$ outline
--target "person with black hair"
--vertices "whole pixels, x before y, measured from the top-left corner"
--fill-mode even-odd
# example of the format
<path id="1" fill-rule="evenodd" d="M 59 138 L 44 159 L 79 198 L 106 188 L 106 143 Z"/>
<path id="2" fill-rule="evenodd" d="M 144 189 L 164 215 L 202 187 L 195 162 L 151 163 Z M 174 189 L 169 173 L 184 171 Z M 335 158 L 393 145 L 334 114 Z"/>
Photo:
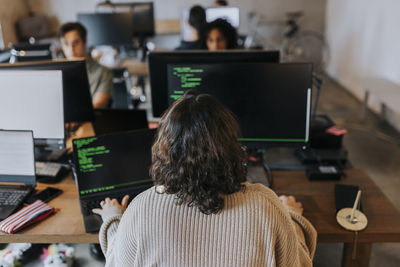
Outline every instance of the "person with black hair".
<path id="1" fill-rule="evenodd" d="M 166 111 L 162 116 L 152 149 L 152 163 L 150 170 L 155 186 L 141 193 L 127 206 L 129 196 L 124 197 L 121 204 L 115 199 L 107 198 L 99 203 L 101 208 L 92 211 L 102 216 L 103 223 L 99 233 L 100 244 L 106 257 L 106 266 L 186 266 L 276 266 L 280 267 L 293 266 L 311 267 L 316 245 L 316 232 L 313 226 L 302 216 L 303 210 L 301 203 L 297 202 L 293 196 L 277 196 L 273 191 L 261 184 L 251 184 L 246 181 L 247 165 L 247 156 L 238 140 L 240 133 L 239 126 L 232 113 L 214 97 L 189 90 Z"/>
<path id="2" fill-rule="evenodd" d="M 71 22 L 61 25 L 58 35 L 60 39 L 63 52 L 67 59 L 85 58 L 91 93 L 93 105 L 94 108 L 105 108 L 107 107 L 112 96 L 113 85 L 112 80 L 113 76 L 111 70 L 110 70 L 94 61 L 86 50 L 87 38 L 87 32 L 85 28 L 81 23 Z"/>
<path id="3" fill-rule="evenodd" d="M 206 25 L 206 28 L 204 36 L 206 41 L 204 42 L 206 47 L 209 51 L 213 51 L 229 49 L 234 49 L 238 47 L 238 35 L 237 31 L 229 22 L 224 19 L 216 19 Z"/>
<path id="4" fill-rule="evenodd" d="M 189 14 L 189 18 L 187 22 L 192 31 L 192 35 L 190 36 L 188 40 L 182 40 L 180 46 L 175 49 L 177 50 L 192 50 L 201 49 L 204 47 L 202 43 L 203 39 L 204 30 L 206 23 L 206 14 L 204 8 L 199 5 L 195 5 L 190 9 Z"/>

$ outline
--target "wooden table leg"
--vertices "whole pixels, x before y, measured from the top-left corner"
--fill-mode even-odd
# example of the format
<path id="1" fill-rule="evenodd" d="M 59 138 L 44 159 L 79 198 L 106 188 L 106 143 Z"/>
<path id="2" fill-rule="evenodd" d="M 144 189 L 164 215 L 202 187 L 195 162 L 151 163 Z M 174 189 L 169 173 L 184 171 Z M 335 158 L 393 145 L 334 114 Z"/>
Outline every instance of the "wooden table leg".
<path id="1" fill-rule="evenodd" d="M 342 267 L 368 267 L 369 265 L 371 253 L 372 245 L 371 243 L 357 243 L 355 258 L 356 259 L 352 259 L 353 255 L 353 251 L 354 245 L 353 243 L 344 243 L 344 246 L 342 258 Z"/>

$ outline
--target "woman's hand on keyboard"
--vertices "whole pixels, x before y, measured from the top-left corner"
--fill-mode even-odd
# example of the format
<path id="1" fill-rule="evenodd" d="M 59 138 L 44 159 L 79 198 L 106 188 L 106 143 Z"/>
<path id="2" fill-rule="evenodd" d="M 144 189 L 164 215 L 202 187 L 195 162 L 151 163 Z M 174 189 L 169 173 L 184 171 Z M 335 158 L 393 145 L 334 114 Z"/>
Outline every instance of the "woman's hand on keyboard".
<path id="1" fill-rule="evenodd" d="M 101 209 L 93 209 L 92 212 L 101 216 L 104 223 L 108 218 L 110 218 L 114 216 L 118 216 L 123 214 L 127 207 L 129 198 L 129 195 L 125 195 L 120 204 L 117 199 L 111 199 L 107 197 L 106 199 L 100 202 Z"/>

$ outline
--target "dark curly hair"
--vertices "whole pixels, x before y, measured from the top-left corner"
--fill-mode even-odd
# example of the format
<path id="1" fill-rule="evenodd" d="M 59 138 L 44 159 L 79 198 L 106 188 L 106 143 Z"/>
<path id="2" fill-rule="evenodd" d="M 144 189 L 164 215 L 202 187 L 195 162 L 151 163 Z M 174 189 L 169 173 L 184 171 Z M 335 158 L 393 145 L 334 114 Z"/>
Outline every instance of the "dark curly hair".
<path id="1" fill-rule="evenodd" d="M 215 29 L 219 30 L 224 37 L 227 43 L 227 49 L 233 49 L 237 48 L 238 44 L 238 35 L 237 31 L 227 20 L 220 18 L 219 18 L 207 24 L 206 26 L 204 35 L 203 35 L 205 39 L 202 43 L 206 44 L 207 39 L 210 32 L 214 29 Z"/>
<path id="2" fill-rule="evenodd" d="M 204 94 L 198 94 L 193 91 L 187 91 L 184 96 L 173 104 L 163 115 L 160 122 L 156 139 L 152 149 L 152 165 L 149 172 L 157 185 L 164 185 L 166 194 L 176 194 L 178 204 L 185 204 L 198 207 L 203 214 L 218 213 L 224 206 L 224 195 L 231 194 L 245 189 L 241 183 L 246 180 L 246 154 L 237 140 L 240 132 L 239 126 L 231 112 L 212 96 Z"/>

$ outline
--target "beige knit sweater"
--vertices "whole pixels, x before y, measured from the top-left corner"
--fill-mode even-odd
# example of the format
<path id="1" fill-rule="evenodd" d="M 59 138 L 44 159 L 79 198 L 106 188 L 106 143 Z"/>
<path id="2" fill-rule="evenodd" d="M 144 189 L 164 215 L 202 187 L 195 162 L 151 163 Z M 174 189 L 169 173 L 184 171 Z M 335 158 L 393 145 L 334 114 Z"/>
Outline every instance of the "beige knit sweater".
<path id="1" fill-rule="evenodd" d="M 312 225 L 303 217 L 293 210 L 289 210 L 284 207 L 274 192 L 262 185 L 245 183 L 246 190 L 225 196 L 225 208 L 218 214 L 206 215 L 201 213 L 198 208 L 174 204 L 175 195 L 157 193 L 153 187 L 139 195 L 132 201 L 122 217 L 118 216 L 111 217 L 104 222 L 99 233 L 100 241 L 103 251 L 106 256 L 106 266 L 126 267 L 133 266 L 147 267 L 154 266 L 210 266 L 215 267 L 224 266 L 228 267 L 237 266 L 243 267 L 250 266 L 311 266 L 316 244 L 316 232 Z"/>

